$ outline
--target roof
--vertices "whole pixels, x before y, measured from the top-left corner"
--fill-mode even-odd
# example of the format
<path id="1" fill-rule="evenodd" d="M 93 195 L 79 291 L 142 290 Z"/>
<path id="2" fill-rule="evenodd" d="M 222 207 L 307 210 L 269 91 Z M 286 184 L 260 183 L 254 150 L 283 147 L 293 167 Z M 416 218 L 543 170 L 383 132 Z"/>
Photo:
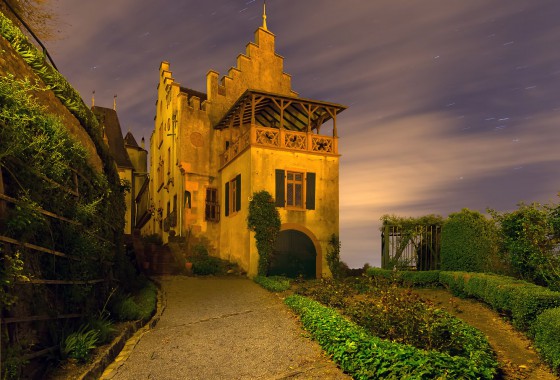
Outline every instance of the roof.
<path id="1" fill-rule="evenodd" d="M 94 106 L 92 110 L 103 128 L 108 141 L 109 150 L 115 160 L 118 168 L 127 168 L 134 169 L 126 150 L 119 119 L 115 110 L 109 108 Z"/>
<path id="2" fill-rule="evenodd" d="M 200 98 L 201 103 L 207 100 L 207 94 L 191 89 L 184 87 L 180 87 L 180 92 L 184 93 L 188 96 L 186 97 L 189 98 L 193 96 Z"/>
<path id="3" fill-rule="evenodd" d="M 331 119 L 335 119 L 337 114 L 345 110 L 346 106 L 335 103 L 326 102 L 254 90 L 246 90 L 218 123 L 213 128 L 222 129 L 232 126 L 255 123 L 263 126 L 276 127 L 281 126 L 287 130 L 304 131 L 318 129 L 326 122 Z"/>
<path id="4" fill-rule="evenodd" d="M 124 138 L 124 142 L 125 146 L 129 147 L 140 148 L 140 146 L 139 146 L 131 132 L 130 131 L 128 131 Z"/>

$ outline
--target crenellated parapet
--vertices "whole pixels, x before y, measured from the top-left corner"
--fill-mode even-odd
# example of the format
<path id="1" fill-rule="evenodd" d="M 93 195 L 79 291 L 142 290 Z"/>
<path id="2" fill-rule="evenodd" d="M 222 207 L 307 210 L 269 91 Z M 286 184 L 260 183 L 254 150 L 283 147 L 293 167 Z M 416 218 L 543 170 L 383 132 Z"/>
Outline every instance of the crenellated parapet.
<path id="1" fill-rule="evenodd" d="M 229 69 L 228 74 L 219 80 L 219 73 L 213 70 L 207 72 L 207 89 L 209 109 L 209 116 L 213 124 L 217 123 L 234 103 L 249 89 L 269 92 L 296 98 L 299 94 L 291 89 L 291 76 L 283 71 L 284 58 L 275 52 L 275 35 L 263 27 L 259 27 L 255 33 L 255 41 L 246 45 L 246 53 L 238 55 L 236 66 Z"/>

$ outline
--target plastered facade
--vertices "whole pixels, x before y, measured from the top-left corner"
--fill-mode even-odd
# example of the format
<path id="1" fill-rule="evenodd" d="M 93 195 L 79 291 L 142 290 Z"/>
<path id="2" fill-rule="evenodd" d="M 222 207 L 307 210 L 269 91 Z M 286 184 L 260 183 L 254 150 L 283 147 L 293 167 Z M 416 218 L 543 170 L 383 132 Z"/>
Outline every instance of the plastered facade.
<path id="1" fill-rule="evenodd" d="M 236 65 L 220 81 L 218 72 L 208 71 L 206 93 L 200 93 L 183 87 L 173 78 L 169 63 L 164 61 L 160 64 L 154 128 L 150 141 L 150 191 L 155 213 L 143 232 L 158 233 L 166 243 L 170 234 L 189 238 L 193 237 L 207 245 L 210 254 L 236 263 L 252 277 L 257 274 L 258 255 L 253 234 L 247 228 L 248 206 L 253 192 L 266 190 L 276 198 L 278 189 L 276 169 L 314 174 L 314 209 L 278 207 L 282 222 L 282 229 L 294 229 L 304 232 L 312 241 L 317 250 L 316 277 L 330 275 L 325 258 L 328 238 L 339 231 L 339 159 L 335 124 L 333 136 L 322 138 L 317 134 L 323 120 L 343 110 L 343 106 L 300 101 L 299 95 L 291 89 L 291 76 L 283 72 L 283 58 L 274 52 L 275 35 L 262 26 L 255 31 L 255 42 L 248 43 L 245 53 L 238 56 Z M 239 210 L 225 212 L 232 200 L 226 190 L 237 177 L 240 181 Z M 219 208 L 218 218 L 208 218 L 208 191 L 215 191 Z M 283 131 L 290 119 L 309 124 L 301 130 Z M 275 132 L 275 147 L 264 140 Z M 232 121 L 228 127 L 223 127 L 229 116 Z M 302 143 L 296 148 L 292 146 L 296 140 Z M 278 117 L 285 121 L 277 125 Z M 292 115 L 303 110 L 308 113 Z M 233 124 L 237 114 L 238 125 Z M 262 108 L 266 102 L 269 109 Z"/>

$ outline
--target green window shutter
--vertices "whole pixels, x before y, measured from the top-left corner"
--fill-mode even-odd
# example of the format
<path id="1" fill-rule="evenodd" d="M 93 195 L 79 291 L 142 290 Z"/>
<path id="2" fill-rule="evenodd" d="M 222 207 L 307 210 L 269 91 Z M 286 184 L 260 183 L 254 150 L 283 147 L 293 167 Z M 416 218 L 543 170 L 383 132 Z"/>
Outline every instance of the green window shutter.
<path id="1" fill-rule="evenodd" d="M 241 207 L 241 175 L 239 174 L 236 178 L 236 211 L 240 211 Z"/>
<path id="2" fill-rule="evenodd" d="M 315 210 L 315 189 L 316 179 L 316 175 L 317 174 L 308 172 L 306 176 L 306 209 L 311 210 Z"/>
<path id="3" fill-rule="evenodd" d="M 229 182 L 226 182 L 225 187 L 225 216 L 228 216 L 229 214 Z"/>
<path id="4" fill-rule="evenodd" d="M 276 189 L 275 194 L 275 206 L 280 207 L 285 207 L 285 171 L 281 169 L 276 169 L 275 174 Z"/>

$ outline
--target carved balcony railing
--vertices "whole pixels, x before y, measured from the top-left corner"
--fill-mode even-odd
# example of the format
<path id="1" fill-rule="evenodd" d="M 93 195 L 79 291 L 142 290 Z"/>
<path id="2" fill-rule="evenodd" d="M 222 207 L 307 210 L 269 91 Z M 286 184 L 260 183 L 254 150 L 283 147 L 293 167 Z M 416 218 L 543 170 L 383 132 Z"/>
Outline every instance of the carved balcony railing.
<path id="1" fill-rule="evenodd" d="M 221 156 L 221 166 L 223 167 L 250 146 L 267 147 L 276 149 L 305 152 L 317 154 L 334 155 L 338 155 L 337 142 L 337 138 L 312 133 L 298 132 L 282 129 L 264 127 L 252 125 L 250 129 L 228 147 Z"/>

